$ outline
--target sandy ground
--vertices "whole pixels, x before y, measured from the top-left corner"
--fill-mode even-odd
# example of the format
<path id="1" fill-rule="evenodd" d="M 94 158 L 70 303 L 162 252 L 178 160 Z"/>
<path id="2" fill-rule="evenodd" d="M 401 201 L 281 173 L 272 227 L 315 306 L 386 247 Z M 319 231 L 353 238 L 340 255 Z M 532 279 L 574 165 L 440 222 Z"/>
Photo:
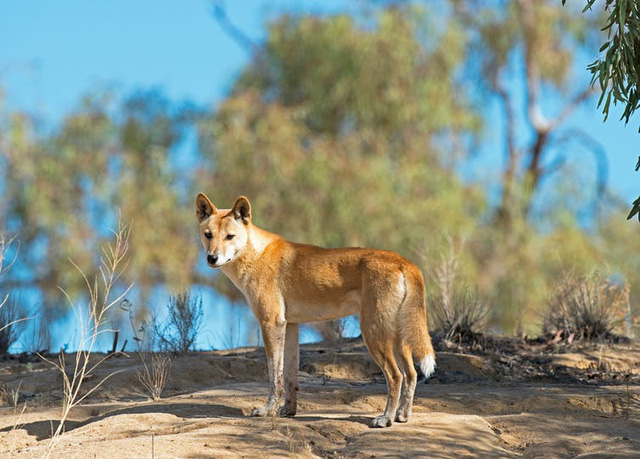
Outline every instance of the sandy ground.
<path id="1" fill-rule="evenodd" d="M 200 457 L 536 457 L 640 457 L 640 343 L 564 350 L 560 353 L 529 349 L 526 359 L 480 352 L 472 355 L 448 351 L 438 352 L 438 373 L 427 383 L 418 385 L 412 421 L 407 424 L 395 424 L 389 429 L 368 429 L 369 420 L 384 408 L 386 389 L 383 378 L 359 341 L 353 341 L 334 347 L 304 345 L 301 355 L 301 387 L 296 418 L 246 418 L 252 408 L 261 404 L 267 395 L 266 368 L 261 348 L 199 353 L 176 358 L 163 401 L 148 402 L 134 374 L 141 368 L 139 355 L 110 357 L 85 384 L 88 389 L 105 374 L 124 369 L 72 412 L 64 433 L 54 447 L 53 458 Z M 0 408 L 0 457 L 42 457 L 59 418 L 61 399 L 61 376 L 43 362 L 24 357 L 0 360 L 0 385 L 11 391 L 20 385 L 19 405 Z"/>

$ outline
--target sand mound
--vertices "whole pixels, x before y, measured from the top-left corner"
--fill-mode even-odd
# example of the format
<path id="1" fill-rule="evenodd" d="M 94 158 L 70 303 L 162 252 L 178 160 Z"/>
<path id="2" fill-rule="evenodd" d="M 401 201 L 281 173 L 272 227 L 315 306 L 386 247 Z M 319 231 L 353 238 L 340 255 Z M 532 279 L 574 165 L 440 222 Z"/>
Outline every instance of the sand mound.
<path id="1" fill-rule="evenodd" d="M 138 356 L 109 358 L 87 382 L 87 387 L 113 371 L 122 370 L 72 412 L 52 457 L 220 457 L 573 457 L 636 457 L 640 447 L 640 387 L 635 378 L 640 372 L 640 345 L 633 343 L 568 350 L 558 353 L 523 348 L 516 353 L 477 353 L 473 355 L 452 351 L 438 353 L 438 371 L 428 384 L 418 384 L 413 421 L 378 431 L 366 427 L 371 417 L 384 408 L 386 388 L 381 374 L 358 339 L 334 347 L 304 346 L 301 355 L 301 382 L 299 412 L 295 418 L 246 418 L 250 410 L 263 402 L 268 392 L 265 362 L 262 349 L 196 353 L 176 359 L 163 401 L 147 402 L 135 374 L 141 367 Z M 48 445 L 61 408 L 61 376 L 38 359 L 5 359 L 0 365 L 0 385 L 12 389 L 20 383 L 19 405 L 0 408 L 0 457 L 40 457 Z"/>

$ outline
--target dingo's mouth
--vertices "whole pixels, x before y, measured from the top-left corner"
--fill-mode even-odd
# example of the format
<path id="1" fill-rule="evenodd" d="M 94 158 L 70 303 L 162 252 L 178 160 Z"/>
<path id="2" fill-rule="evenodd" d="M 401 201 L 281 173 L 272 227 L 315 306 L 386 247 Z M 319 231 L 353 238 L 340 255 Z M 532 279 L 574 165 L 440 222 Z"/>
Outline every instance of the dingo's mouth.
<path id="1" fill-rule="evenodd" d="M 221 264 L 217 264 L 213 265 L 209 263 L 206 264 L 211 268 L 216 269 L 217 269 L 222 267 L 229 263 L 230 260 L 228 260 Z"/>

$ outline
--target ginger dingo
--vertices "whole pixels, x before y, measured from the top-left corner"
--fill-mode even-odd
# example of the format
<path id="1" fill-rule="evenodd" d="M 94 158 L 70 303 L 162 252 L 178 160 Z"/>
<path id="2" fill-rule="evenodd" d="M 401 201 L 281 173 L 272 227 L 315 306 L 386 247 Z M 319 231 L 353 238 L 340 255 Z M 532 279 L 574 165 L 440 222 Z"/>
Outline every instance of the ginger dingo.
<path id="1" fill-rule="evenodd" d="M 388 390 L 387 406 L 383 414 L 372 420 L 371 427 L 389 427 L 394 421 L 407 422 L 410 418 L 417 377 L 412 358 L 418 359 L 421 371 L 429 378 L 435 368 L 435 357 L 426 323 L 425 289 L 422 274 L 417 267 L 394 252 L 357 248 L 328 249 L 290 242 L 279 236 L 263 230 L 252 224 L 250 203 L 244 196 L 237 199 L 231 210 L 217 209 L 205 195 L 201 193 L 196 198 L 196 213 L 208 265 L 213 268 L 220 268 L 243 294 L 260 323 L 267 358 L 270 383 L 270 394 L 265 405 L 254 409 L 251 416 L 274 414 L 295 415 L 297 407 L 299 353 L 299 324 L 334 319 L 359 313 L 362 336 L 373 358 L 385 374 Z M 284 408 L 279 407 L 284 392 Z"/>

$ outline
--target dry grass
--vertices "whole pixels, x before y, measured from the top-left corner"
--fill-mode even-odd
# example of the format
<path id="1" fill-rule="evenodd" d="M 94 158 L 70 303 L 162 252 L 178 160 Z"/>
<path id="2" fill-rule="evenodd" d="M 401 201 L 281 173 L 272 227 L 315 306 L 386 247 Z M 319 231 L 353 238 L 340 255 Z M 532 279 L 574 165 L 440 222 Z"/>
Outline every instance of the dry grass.
<path id="1" fill-rule="evenodd" d="M 444 302 L 441 297 L 435 295 L 431 297 L 430 302 L 433 306 L 439 327 L 445 340 L 457 342 L 472 340 L 477 336 L 485 332 L 487 320 L 490 309 L 490 303 L 475 290 L 468 288 L 455 290 L 448 303 Z"/>
<path id="2" fill-rule="evenodd" d="M 17 249 L 16 254 L 12 260 L 8 260 L 8 253 L 10 248 L 15 244 L 17 244 L 17 241 L 15 237 L 7 238 L 0 234 L 0 276 L 4 275 L 11 267 L 15 261 L 17 256 Z"/>
<path id="3" fill-rule="evenodd" d="M 286 428 L 281 432 L 285 439 L 288 451 L 293 454 L 297 457 L 306 458 L 318 457 L 314 455 L 314 454 L 312 445 L 299 436 L 296 436 L 292 430 L 288 427 L 284 427 Z"/>
<path id="4" fill-rule="evenodd" d="M 588 340 L 592 341 L 612 339 L 626 319 L 630 318 L 629 287 L 627 283 L 615 284 L 601 274 L 596 272 L 585 276 L 576 276 L 570 273 L 565 275 L 564 279 L 558 284 L 556 291 L 549 301 L 549 308 L 544 320 L 544 333 L 569 340 Z"/>
<path id="5" fill-rule="evenodd" d="M 75 302 L 62 290 L 76 315 L 79 332 L 78 350 L 70 370 L 68 370 L 65 353 L 61 352 L 56 362 L 39 355 L 46 361 L 55 367 L 61 373 L 63 385 L 62 390 L 64 395 L 61 414 L 59 423 L 52 436 L 44 455 L 46 458 L 51 454 L 64 430 L 64 425 L 71 409 L 77 405 L 103 385 L 106 380 L 118 372 L 110 373 L 87 391 L 83 384 L 95 370 L 100 365 L 111 355 L 92 362 L 91 356 L 98 337 L 103 333 L 113 331 L 104 327 L 109 311 L 122 300 L 131 287 L 126 288 L 124 292 L 113 299 L 113 293 L 120 276 L 126 265 L 126 259 L 130 230 L 125 226 L 120 226 L 117 232 L 114 232 L 115 241 L 103 248 L 103 253 L 98 270 L 99 274 L 91 281 L 79 267 L 73 263 L 85 281 L 89 298 L 88 304 L 85 308 Z"/>
<path id="6" fill-rule="evenodd" d="M 14 422 L 11 430 L 15 430 L 21 426 L 23 417 L 27 409 L 27 402 L 25 401 L 20 405 L 20 389 L 22 384 L 21 380 L 15 388 L 11 388 L 5 384 L 0 387 L 0 400 L 5 405 L 12 407 L 14 416 L 18 414 L 19 406 L 21 406 L 19 415 Z"/>
<path id="7" fill-rule="evenodd" d="M 152 352 L 154 351 L 145 354 L 141 352 L 140 357 L 143 364 L 143 371 L 136 373 L 138 380 L 151 400 L 156 401 L 160 400 L 164 388 L 169 380 L 173 362 L 170 355 L 164 352 Z"/>
<path id="8" fill-rule="evenodd" d="M 17 386 L 13 388 L 11 388 L 4 383 L 0 388 L 0 399 L 4 405 L 12 406 L 15 410 L 19 402 L 20 396 L 20 392 L 21 382 L 19 382 Z"/>
<path id="9" fill-rule="evenodd" d="M 458 341 L 473 340 L 475 336 L 485 331 L 487 319 L 490 309 L 490 302 L 475 290 L 463 285 L 458 281 L 459 265 L 457 253 L 454 244 L 450 240 L 448 253 L 442 256 L 440 262 L 427 271 L 427 276 L 435 288 L 428 289 L 427 297 L 428 309 L 432 311 L 434 322 L 445 340 Z"/>
<path id="10" fill-rule="evenodd" d="M 158 337 L 154 336 L 155 329 L 153 326 L 149 327 L 146 320 L 136 318 L 136 311 L 134 307 L 128 300 L 124 299 L 120 304 L 120 309 L 128 313 L 132 331 L 133 339 L 138 349 L 138 353 L 144 369 L 135 373 L 145 393 L 151 400 L 156 401 L 160 400 L 163 391 L 169 380 L 173 361 L 169 353 L 162 351 L 158 352 L 153 348 L 157 343 Z"/>

